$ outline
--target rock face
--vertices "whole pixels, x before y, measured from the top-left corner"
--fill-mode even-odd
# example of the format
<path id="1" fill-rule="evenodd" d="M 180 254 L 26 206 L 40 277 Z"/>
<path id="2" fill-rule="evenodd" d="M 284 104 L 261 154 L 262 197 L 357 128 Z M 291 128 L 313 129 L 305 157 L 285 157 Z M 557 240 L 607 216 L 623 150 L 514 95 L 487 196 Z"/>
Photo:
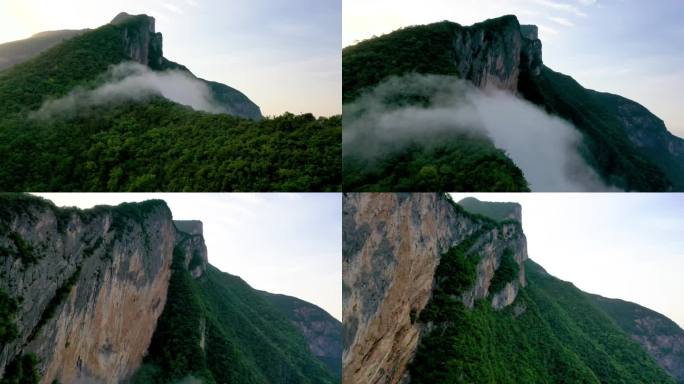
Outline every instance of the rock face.
<path id="1" fill-rule="evenodd" d="M 175 229 L 168 206 L 162 201 L 150 201 L 138 204 L 126 204 L 115 207 L 98 207 L 88 210 L 62 209 L 40 199 L 27 196 L 0 198 L 0 244 L 5 254 L 0 260 L 0 288 L 21 301 L 15 318 L 19 333 L 18 338 L 0 348 L 0 375 L 13 359 L 29 353 L 36 354 L 40 362 L 38 368 L 44 384 L 56 379 L 63 383 L 83 382 L 117 383 L 132 374 L 140 365 L 166 301 L 173 250 L 180 238 L 187 239 L 189 252 L 207 250 L 198 242 L 202 235 L 183 234 Z"/>
<path id="2" fill-rule="evenodd" d="M 485 221 L 467 212 L 443 194 L 428 193 L 398 194 L 369 193 L 365 194 L 345 194 L 343 201 L 343 382 L 396 383 L 406 379 L 406 369 L 415 352 L 422 330 L 413 320 L 424 308 L 431 296 L 435 271 L 441 255 L 487 225 Z M 463 297 L 464 303 L 471 306 L 474 301 L 488 296 L 491 281 L 505 249 L 511 249 L 520 269 L 518 280 L 510 283 L 500 292 L 493 293 L 493 307 L 500 308 L 511 303 L 515 297 L 518 287 L 524 285 L 524 262 L 527 258 L 526 241 L 519 224 L 511 223 L 483 231 L 470 251 L 480 255 L 476 284 Z"/>
<path id="3" fill-rule="evenodd" d="M 329 368 L 338 378 L 341 376 L 342 342 L 342 323 L 336 319 L 322 309 L 317 306 L 294 297 L 278 294 L 273 294 L 266 292 L 262 292 L 268 300 L 288 316 L 290 320 L 302 333 L 307 340 L 310 351 L 320 360 L 326 364 Z"/>
<path id="4" fill-rule="evenodd" d="M 660 167 L 672 183 L 675 190 L 684 190 L 684 139 L 675 136 L 668 131 L 663 121 L 643 106 L 631 100 L 620 96 L 607 93 L 593 92 L 594 96 L 601 100 L 617 118 L 630 142 L 644 154 L 647 158 Z"/>
<path id="5" fill-rule="evenodd" d="M 595 295 L 590 295 L 596 304 L 615 320 L 618 325 L 634 340 L 641 344 L 644 348 L 656 361 L 662 367 L 680 383 L 684 383 L 684 330 L 671 320 L 661 314 L 636 304 L 616 299 L 611 299 Z"/>
<path id="6" fill-rule="evenodd" d="M 177 249 L 184 253 L 185 265 L 192 276 L 196 279 L 200 277 L 205 273 L 208 263 L 208 254 L 206 245 L 204 241 L 203 232 L 203 225 L 201 221 L 192 220 L 194 221 L 173 221 L 177 231 L 176 243 Z"/>
<path id="7" fill-rule="evenodd" d="M 125 52 L 132 60 L 155 69 L 161 69 L 163 60 L 162 43 L 162 34 L 155 32 L 155 18 L 145 15 L 138 15 L 134 16 L 123 12 L 117 15 L 109 24 L 121 26 Z"/>
<path id="8" fill-rule="evenodd" d="M 517 93 L 518 85 L 518 78 L 522 72 L 527 72 L 533 76 L 540 75 L 542 63 L 541 42 L 538 38 L 536 26 L 521 26 L 515 16 L 505 16 L 466 27 L 461 27 L 456 24 L 453 45 L 456 59 L 455 63 L 460 77 L 470 80 L 477 86 L 484 89 L 491 88 L 504 89 Z"/>

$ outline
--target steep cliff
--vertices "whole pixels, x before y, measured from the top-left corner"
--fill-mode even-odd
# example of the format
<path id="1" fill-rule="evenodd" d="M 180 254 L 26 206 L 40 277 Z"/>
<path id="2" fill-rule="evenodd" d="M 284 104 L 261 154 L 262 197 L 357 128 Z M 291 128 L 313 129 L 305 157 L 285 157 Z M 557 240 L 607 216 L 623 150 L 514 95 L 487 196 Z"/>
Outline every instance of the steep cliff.
<path id="1" fill-rule="evenodd" d="M 192 378 L 206 384 L 226 382 L 328 384 L 339 382 L 339 373 L 332 365 L 336 353 L 339 366 L 341 324 L 316 306 L 288 296 L 284 307 L 276 304 L 280 299 L 252 288 L 240 278 L 221 272 L 209 264 L 201 221 L 173 221 L 170 210 L 162 200 L 115 206 L 98 206 L 92 209 L 58 208 L 48 201 L 28 195 L 0 195 L 0 383 L 121 383 L 165 383 Z"/>
<path id="2" fill-rule="evenodd" d="M 680 383 L 684 383 L 684 330 L 671 320 L 661 314 L 637 304 L 617 299 L 611 299 L 596 295 L 590 295 L 591 299 L 604 311 L 634 340 L 641 344 L 652 357 Z"/>
<path id="3" fill-rule="evenodd" d="M 125 54 L 132 60 L 155 69 L 161 69 L 163 60 L 162 43 L 162 34 L 155 31 L 155 18 L 145 15 L 138 15 L 134 16 L 124 12 L 121 12 L 109 23 L 121 27 L 121 34 L 123 41 Z"/>
<path id="4" fill-rule="evenodd" d="M 470 307 L 477 300 L 493 295 L 492 305 L 498 309 L 505 307 L 514 300 L 518 289 L 525 284 L 523 263 L 527 257 L 525 239 L 519 224 L 514 222 L 497 225 L 490 220 L 470 214 L 451 201 L 445 194 L 346 194 L 343 203 L 343 346 L 343 378 L 348 382 L 397 383 L 405 377 L 408 362 L 412 359 L 424 328 L 415 322 L 430 299 L 436 284 L 435 277 L 442 256 L 468 239 L 472 239 L 467 251 L 472 262 L 474 284 L 461 292 L 461 301 Z M 511 251 L 520 270 L 510 281 L 505 281 L 500 291 L 490 293 L 490 285 L 507 249 Z"/>
<path id="5" fill-rule="evenodd" d="M 446 21 L 428 25 L 407 27 L 377 38 L 370 39 L 343 49 L 343 98 L 345 102 L 352 100 L 367 88 L 376 85 L 386 77 L 410 72 L 451 75 L 468 80 L 480 88 L 496 88 L 517 92 L 520 75 L 535 77 L 540 74 L 542 65 L 542 52 L 536 26 L 520 25 L 515 16 L 508 15 L 468 26 Z"/>
<path id="6" fill-rule="evenodd" d="M 501 218 L 503 212 L 519 217 L 521 210 L 517 203 L 495 204 L 484 210 L 485 202 L 466 200 L 468 207 L 479 207 L 480 213 L 470 213 L 443 194 L 346 194 L 343 201 L 343 304 L 344 328 L 343 377 L 345 382 L 392 383 L 542 383 L 557 382 L 580 383 L 675 383 L 672 379 L 643 348 L 614 323 L 611 317 L 595 305 L 589 296 L 569 283 L 557 279 L 527 258 L 526 240 L 519 221 Z"/>
<path id="7" fill-rule="evenodd" d="M 314 355 L 327 365 L 331 372 L 339 379 L 341 378 L 342 362 L 342 323 L 317 306 L 294 297 L 285 295 L 262 292 L 269 301 L 286 314 L 290 321 L 303 333 L 307 340 L 309 348 Z"/>
<path id="8" fill-rule="evenodd" d="M 407 27 L 382 36 L 366 40 L 343 49 L 343 101 L 348 104 L 389 78 L 410 73 L 446 75 L 467 80 L 481 89 L 495 88 L 508 91 L 533 103 L 570 123 L 581 133 L 582 142 L 577 151 L 608 185 L 627 190 L 652 191 L 683 190 L 684 186 L 683 172 L 684 168 L 683 140 L 670 134 L 661 121 L 636 102 L 617 96 L 586 89 L 569 76 L 558 73 L 545 66 L 542 60 L 542 45 L 535 26 L 520 25 L 516 17 L 510 15 L 488 20 L 466 27 L 447 21 L 426 25 Z M 406 152 L 384 160 L 391 165 L 383 173 L 409 172 L 400 167 L 402 161 L 415 154 Z M 457 146 L 445 150 L 457 153 Z M 445 190 L 442 188 L 428 188 L 420 190 Z M 423 99 L 413 100 L 419 107 Z M 468 165 L 464 165 L 466 171 L 472 171 Z"/>
<path id="9" fill-rule="evenodd" d="M 121 205 L 117 207 L 99 207 L 84 211 L 57 208 L 49 202 L 29 196 L 2 196 L 0 206 L 0 247 L 2 254 L 0 261 L 0 289 L 19 301 L 19 307 L 14 317 L 18 332 L 16 338 L 0 348 L 0 373 L 23 355 L 34 354 L 38 357 L 38 370 L 45 384 L 56 379 L 64 383 L 79 381 L 113 383 L 131 375 L 140 364 L 165 303 L 175 234 L 169 209 L 160 201 Z"/>

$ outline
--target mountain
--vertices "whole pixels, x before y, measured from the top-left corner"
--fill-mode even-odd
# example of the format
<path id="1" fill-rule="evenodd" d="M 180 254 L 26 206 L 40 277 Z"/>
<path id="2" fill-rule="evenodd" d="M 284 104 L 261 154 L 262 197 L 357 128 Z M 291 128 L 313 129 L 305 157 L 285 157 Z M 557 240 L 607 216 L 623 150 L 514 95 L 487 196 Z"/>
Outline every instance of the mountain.
<path id="1" fill-rule="evenodd" d="M 522 222 L 521 206 L 517 203 L 503 202 L 484 202 L 472 197 L 466 197 L 458 202 L 458 205 L 462 207 L 470 213 L 481 215 L 497 221 L 514 220 L 518 222 Z"/>
<path id="2" fill-rule="evenodd" d="M 342 324 L 322 309 L 312 304 L 291 296 L 262 292 L 266 299 L 288 316 L 290 322 L 296 325 L 306 337 L 310 350 L 333 372 L 338 380 L 341 379 L 342 331 Z"/>
<path id="3" fill-rule="evenodd" d="M 447 21 L 427 25 L 407 27 L 385 35 L 367 40 L 343 49 L 343 99 L 347 107 L 361 101 L 375 89 L 394 77 L 410 74 L 438 75 L 464 80 L 477 88 L 485 90 L 499 89 L 528 100 L 546 111 L 572 124 L 581 136 L 581 144 L 576 150 L 591 168 L 597 172 L 603 182 L 614 188 L 639 191 L 682 190 L 683 141 L 666 130 L 663 122 L 638 103 L 618 96 L 586 89 L 570 77 L 554 71 L 544 65 L 542 59 L 542 43 L 538 38 L 536 26 L 520 25 L 516 17 L 511 15 L 489 20 L 466 27 Z M 423 157 L 437 169 L 437 173 L 447 173 L 455 165 L 430 154 L 436 149 L 426 146 L 386 156 L 380 165 L 368 164 L 358 165 L 359 159 L 345 155 L 345 162 L 357 175 L 345 173 L 345 185 L 348 176 L 353 185 L 372 190 L 374 174 L 410 172 L 415 175 L 415 170 L 399 159 Z M 449 147 L 440 147 L 442 151 L 458 152 L 471 145 L 467 142 L 459 144 L 456 139 Z M 498 178 L 504 180 L 518 174 L 509 169 L 497 167 Z M 409 91 L 403 90 L 387 103 L 391 105 L 398 96 L 402 100 L 417 99 Z M 425 188 L 402 185 L 402 190 L 457 190 L 453 188 Z M 462 173 L 476 171 L 470 163 L 460 161 L 458 167 L 467 167 Z M 493 183 L 487 190 L 499 190 L 500 186 Z M 460 188 L 470 187 L 459 182 L 453 185 Z M 362 178 L 366 184 L 359 184 L 355 178 Z M 488 177 L 483 171 L 477 177 Z"/>
<path id="4" fill-rule="evenodd" d="M 310 114 L 296 116 L 288 113 L 272 118 L 262 118 L 259 108 L 242 93 L 226 85 L 197 78 L 187 68 L 164 57 L 162 35 L 155 30 L 154 18 L 146 15 L 133 16 L 122 13 L 109 24 L 68 39 L 28 60 L 0 72 L 0 154 L 5 160 L 0 167 L 0 191 L 130 191 L 134 190 L 199 191 L 339 190 L 340 186 L 340 149 L 341 121 L 340 117 L 316 118 Z"/>
<path id="5" fill-rule="evenodd" d="M 17 64 L 26 61 L 72 37 L 85 33 L 88 30 L 59 30 L 57 31 L 48 31 L 35 34 L 29 38 L 21 40 L 0 44 L 0 71 L 4 70 Z"/>
<path id="6" fill-rule="evenodd" d="M 586 294 L 575 287 L 550 275 L 527 257 L 527 241 L 518 220 L 510 218 L 500 221 L 484 215 L 472 213 L 452 201 L 448 195 L 431 193 L 383 194 L 346 194 L 343 203 L 343 306 L 344 326 L 343 377 L 351 382 L 388 383 L 408 382 L 417 383 L 518 383 L 642 383 L 647 382 L 674 383 L 665 366 L 655 359 Z M 507 203 L 520 213 L 520 206 Z"/>
<path id="7" fill-rule="evenodd" d="M 301 318 L 299 324 L 292 324 L 290 316 L 238 277 L 220 271 L 208 263 L 201 221 L 175 221 L 163 200 L 115 206 L 100 206 L 86 210 L 56 207 L 49 201 L 26 195 L 1 195 L 0 210 L 0 383 L 102 382 L 163 383 L 180 380 L 198 380 L 205 383 L 241 382 L 252 383 L 334 383 L 336 375 L 310 345 L 304 329 L 318 327 L 318 319 Z"/>
<path id="8" fill-rule="evenodd" d="M 598 295 L 589 295 L 593 302 L 614 320 L 620 328 L 634 340 L 641 344 L 655 360 L 671 374 L 680 383 L 684 383 L 684 332 L 681 327 L 663 315 L 637 304 L 617 299 L 606 298 Z"/>

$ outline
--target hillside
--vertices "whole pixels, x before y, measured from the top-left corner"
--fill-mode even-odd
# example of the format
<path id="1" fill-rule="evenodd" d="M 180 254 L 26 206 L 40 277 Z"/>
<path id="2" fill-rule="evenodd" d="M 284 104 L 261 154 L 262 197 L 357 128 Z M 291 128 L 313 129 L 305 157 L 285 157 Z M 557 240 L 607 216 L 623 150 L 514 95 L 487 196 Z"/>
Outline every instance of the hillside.
<path id="1" fill-rule="evenodd" d="M 46 50 L 72 37 L 76 36 L 85 32 L 85 30 L 60 30 L 58 31 L 49 31 L 36 34 L 26 39 L 0 44 L 0 71 L 11 67 L 34 57 Z"/>
<path id="2" fill-rule="evenodd" d="M 341 121 L 340 117 L 316 118 L 309 114 L 262 118 L 259 108 L 242 93 L 226 85 L 197 78 L 185 67 L 163 57 L 161 33 L 154 31 L 154 18 L 144 15 L 133 16 L 121 14 L 111 23 L 67 40 L 22 63 L 0 72 L 0 156 L 6 159 L 0 167 L 0 191 L 130 191 L 134 190 L 203 191 L 338 190 L 340 186 L 340 149 Z"/>
<path id="3" fill-rule="evenodd" d="M 643 346 L 650 355 L 680 383 L 684 383 L 684 332 L 681 327 L 663 315 L 637 304 L 617 299 L 611 299 L 595 295 L 589 295 L 590 299 L 600 308 L 615 321 L 618 326 L 634 340 Z"/>
<path id="4" fill-rule="evenodd" d="M 318 318 L 299 318 L 299 324 L 292 324 L 291 316 L 239 278 L 220 271 L 209 264 L 200 221 L 173 221 L 171 212 L 162 200 L 115 206 L 100 206 L 86 210 L 56 207 L 49 201 L 26 195 L 0 195 L 0 379 L 0 383 L 100 382 L 105 383 L 133 382 L 150 383 L 194 378 L 204 383 L 244 382 L 249 383 L 338 383 L 337 373 L 328 368 L 318 349 L 311 345 L 306 329 L 317 329 Z M 331 339 L 341 333 L 341 323 L 330 324 Z M 304 307 L 311 304 L 292 298 Z M 318 309 L 318 317 L 330 316 Z"/>
<path id="5" fill-rule="evenodd" d="M 342 362 L 341 363 L 342 347 L 342 323 L 320 308 L 312 304 L 291 296 L 262 292 L 267 300 L 279 309 L 282 313 L 286 314 L 291 323 L 297 326 L 307 339 L 309 348 L 328 368 L 335 376 L 339 380 L 341 380 Z"/>
<path id="6" fill-rule="evenodd" d="M 482 215 L 490 218 L 496 221 L 502 221 L 511 219 L 520 222 L 522 221 L 521 207 L 518 203 L 504 202 L 484 202 L 472 197 L 466 197 L 458 202 L 458 204 L 471 213 Z"/>
<path id="7" fill-rule="evenodd" d="M 590 296 L 569 283 L 555 278 L 527 257 L 527 240 L 517 220 L 492 221 L 501 217 L 500 204 L 490 207 L 487 213 L 473 213 L 452 202 L 448 195 L 428 193 L 416 194 L 384 194 L 346 194 L 343 203 L 343 315 L 349 325 L 344 334 L 344 375 L 357 382 L 395 383 L 674 383 L 666 361 L 652 351 L 643 340 L 637 340 Z M 648 341 L 672 337 L 671 328 L 648 327 Z M 520 215 L 520 205 L 507 203 L 516 212 Z M 657 315 L 663 325 L 669 324 L 662 315 Z M 645 318 L 644 311 L 636 317 Z M 489 203 L 477 202 L 480 207 Z M 663 344 L 660 352 L 667 352 Z"/>
<path id="8" fill-rule="evenodd" d="M 455 84 L 461 79 L 483 91 L 501 90 L 530 102 L 552 115 L 572 124 L 581 143 L 570 142 L 575 155 L 582 159 L 608 187 L 632 191 L 655 191 L 680 190 L 684 187 L 680 170 L 684 167 L 684 141 L 669 133 L 661 120 L 637 103 L 617 96 L 586 89 L 570 77 L 553 71 L 542 63 L 542 42 L 537 38 L 537 26 L 520 25 L 516 17 L 509 15 L 475 24 L 467 27 L 447 21 L 426 25 L 406 27 L 385 35 L 369 39 L 343 49 L 343 98 L 346 112 L 352 121 L 360 119 L 358 111 L 368 105 L 365 99 L 394 79 L 404 79 L 408 75 L 439 75 Z M 441 152 L 458 153 L 472 146 L 468 141 L 453 137 L 448 145 L 440 141 L 441 148 L 425 144 L 400 148 L 389 154 L 382 153 L 372 163 L 356 166 L 360 161 L 358 155 L 344 148 L 344 183 L 360 190 L 424 190 L 476 191 L 458 182 L 450 189 L 444 189 L 438 182 L 427 183 L 417 176 L 422 169 L 401 164 L 404 158 L 423 157 L 422 166 L 432 167 L 438 175 L 447 175 L 455 169 L 481 179 L 491 186 L 477 191 L 500 191 L 500 185 L 486 178 L 488 173 L 499 173 L 498 179 L 515 178 L 518 172 L 515 167 L 498 167 L 487 172 L 478 172 L 476 163 L 468 161 L 445 161 L 446 155 L 436 156 L 432 154 L 439 148 Z M 398 95 L 409 94 L 402 102 L 426 113 L 435 109 L 422 98 L 411 98 L 409 91 L 399 90 Z M 381 135 L 381 130 L 369 119 L 368 136 Z M 469 157 L 483 156 L 486 152 L 497 150 L 490 139 L 488 147 Z M 430 120 L 412 127 L 418 137 Z M 395 98 L 382 100 L 391 112 L 396 102 Z M 411 185 L 401 184 L 397 180 L 411 180 Z M 362 185 L 355 180 L 359 177 L 367 178 Z M 381 181 L 394 178 L 390 185 Z M 521 188 L 509 186 L 512 192 Z M 433 112 L 433 119 L 442 118 Z"/>

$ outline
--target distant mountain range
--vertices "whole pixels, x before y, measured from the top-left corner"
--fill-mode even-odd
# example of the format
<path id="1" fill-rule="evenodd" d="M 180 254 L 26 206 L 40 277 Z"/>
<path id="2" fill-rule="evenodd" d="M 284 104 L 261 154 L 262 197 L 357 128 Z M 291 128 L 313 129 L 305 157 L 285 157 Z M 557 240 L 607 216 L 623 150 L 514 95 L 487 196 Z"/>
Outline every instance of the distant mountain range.
<path id="1" fill-rule="evenodd" d="M 515 16 L 503 16 L 466 27 L 447 21 L 427 25 L 407 27 L 385 35 L 369 39 L 343 49 L 343 97 L 349 121 L 357 117 L 349 109 L 356 102 L 364 102 L 362 96 L 371 94 L 375 88 L 394 77 L 412 74 L 437 75 L 463 80 L 482 90 L 502 90 L 534 104 L 543 110 L 572 124 L 580 135 L 581 141 L 574 149 L 608 187 L 631 191 L 657 191 L 684 190 L 684 140 L 669 133 L 662 120 L 637 103 L 619 96 L 586 89 L 570 77 L 553 71 L 542 63 L 542 42 L 538 39 L 536 26 L 520 25 Z M 463 135 L 459 137 L 439 137 L 435 144 L 421 145 L 428 133 L 420 134 L 426 127 L 414 126 L 416 134 L 422 141 L 396 150 L 392 148 L 370 160 L 360 158 L 350 146 L 344 148 L 344 189 L 359 190 L 483 191 L 488 190 L 527 190 L 528 184 L 520 177 L 521 171 L 506 161 L 506 154 L 494 147 L 491 138 Z M 426 107 L 426 96 L 400 90 L 392 98 L 385 100 L 386 109 L 393 110 L 410 105 L 420 108 Z M 510 127 L 519 126 L 525 122 L 517 122 Z M 345 139 L 349 132 L 345 123 Z"/>
<path id="2" fill-rule="evenodd" d="M 220 271 L 209 264 L 201 221 L 174 221 L 167 205 L 162 201 L 96 207 L 91 209 L 59 208 L 47 200 L 25 195 L 2 195 L 0 199 L 0 383 L 165 383 L 185 381 L 207 383 L 340 383 L 341 323 L 320 308 L 297 298 L 255 290 L 240 278 Z"/>

